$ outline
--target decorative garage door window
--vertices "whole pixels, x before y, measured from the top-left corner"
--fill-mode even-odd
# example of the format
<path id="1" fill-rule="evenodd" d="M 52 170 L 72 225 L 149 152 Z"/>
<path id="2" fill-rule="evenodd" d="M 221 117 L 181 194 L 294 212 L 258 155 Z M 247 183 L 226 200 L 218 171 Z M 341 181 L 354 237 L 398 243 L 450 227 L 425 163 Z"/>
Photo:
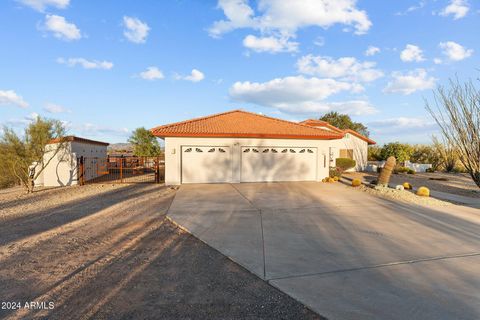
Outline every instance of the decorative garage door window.
<path id="1" fill-rule="evenodd" d="M 200 153 L 204 152 L 213 153 L 217 152 L 222 153 L 226 153 L 226 152 L 225 148 L 207 147 L 195 147 L 195 149 L 191 148 L 193 147 L 188 147 L 183 150 L 184 153 L 189 153 L 194 151 L 195 152 Z"/>

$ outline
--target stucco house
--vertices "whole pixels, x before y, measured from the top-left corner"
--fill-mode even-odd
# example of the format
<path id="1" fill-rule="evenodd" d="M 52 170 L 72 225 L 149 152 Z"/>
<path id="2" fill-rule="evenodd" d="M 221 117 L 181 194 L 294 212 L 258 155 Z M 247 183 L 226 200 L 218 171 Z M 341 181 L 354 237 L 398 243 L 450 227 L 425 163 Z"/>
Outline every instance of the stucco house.
<path id="1" fill-rule="evenodd" d="M 239 110 L 222 113 L 161 126 L 151 129 L 152 134 L 165 140 L 165 182 L 168 186 L 186 183 L 222 183 L 292 181 L 320 181 L 329 174 L 329 167 L 334 166 L 336 157 L 350 157 L 358 161 L 357 169 L 361 169 L 366 165 L 368 145 L 376 142 L 351 130 L 341 130 L 324 122 L 313 120 L 307 120 L 301 123 L 293 122 Z"/>
<path id="2" fill-rule="evenodd" d="M 72 136 L 68 136 L 61 140 L 52 140 L 46 147 L 46 151 L 44 157 L 44 164 L 51 160 L 34 182 L 36 186 L 46 186 L 50 187 L 57 186 L 67 186 L 79 184 L 79 158 L 84 156 L 84 167 L 96 169 L 97 163 L 97 159 L 106 159 L 107 155 L 107 149 L 108 143 Z M 85 181 L 91 180 L 102 174 L 101 170 L 85 170 L 87 176 L 84 177 Z M 64 144 L 62 149 L 52 158 L 52 154 L 59 148 L 60 143 Z"/>

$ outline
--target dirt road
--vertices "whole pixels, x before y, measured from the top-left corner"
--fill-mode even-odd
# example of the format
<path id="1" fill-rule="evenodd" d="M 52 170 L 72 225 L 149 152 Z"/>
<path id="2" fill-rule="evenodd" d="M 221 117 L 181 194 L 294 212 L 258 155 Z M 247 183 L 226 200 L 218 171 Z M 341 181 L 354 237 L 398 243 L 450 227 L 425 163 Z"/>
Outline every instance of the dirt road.
<path id="1" fill-rule="evenodd" d="M 110 186 L 93 185 L 44 191 L 27 196 L 19 196 L 16 192 L 0 193 L 0 318 L 16 319 L 33 318 L 64 319 L 188 319 L 272 318 L 319 319 L 320 317 L 302 305 L 256 277 L 193 237 L 177 228 L 165 219 L 165 214 L 175 194 L 174 190 L 154 185 L 138 185 Z"/>

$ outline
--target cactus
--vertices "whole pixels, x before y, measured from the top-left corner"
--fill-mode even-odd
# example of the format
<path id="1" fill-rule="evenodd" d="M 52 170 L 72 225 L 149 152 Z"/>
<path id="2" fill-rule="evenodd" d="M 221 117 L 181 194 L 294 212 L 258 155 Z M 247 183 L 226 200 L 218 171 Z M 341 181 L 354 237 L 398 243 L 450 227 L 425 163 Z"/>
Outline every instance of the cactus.
<path id="1" fill-rule="evenodd" d="M 336 181 L 332 178 L 328 178 L 328 182 L 331 183 L 335 182 Z"/>
<path id="2" fill-rule="evenodd" d="M 334 181 L 339 181 L 339 177 L 337 176 L 335 176 L 333 177 Z"/>
<path id="3" fill-rule="evenodd" d="M 411 184 L 407 182 L 404 182 L 403 185 L 404 189 L 411 190 L 413 188 Z"/>
<path id="4" fill-rule="evenodd" d="M 423 187 L 423 186 L 419 188 L 418 189 L 416 193 L 418 196 L 429 197 L 430 195 L 430 191 L 427 187 Z"/>
<path id="5" fill-rule="evenodd" d="M 378 184 L 379 186 L 388 187 L 388 186 L 392 172 L 396 164 L 396 160 L 394 156 L 390 156 L 386 161 L 385 165 L 382 170 L 379 176 L 378 180 Z"/>
<path id="6" fill-rule="evenodd" d="M 353 188 L 354 187 L 357 187 L 361 185 L 361 180 L 359 179 L 353 179 L 351 184 Z"/>

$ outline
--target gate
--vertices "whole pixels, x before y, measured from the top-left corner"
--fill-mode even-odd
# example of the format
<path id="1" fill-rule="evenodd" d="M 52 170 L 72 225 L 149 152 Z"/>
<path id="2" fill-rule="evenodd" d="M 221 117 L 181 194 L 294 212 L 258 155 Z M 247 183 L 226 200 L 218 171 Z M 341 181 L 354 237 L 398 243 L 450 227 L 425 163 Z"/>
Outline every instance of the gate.
<path id="1" fill-rule="evenodd" d="M 159 157 L 144 157 L 127 156 L 123 157 L 109 157 L 105 158 L 87 157 L 82 157 L 78 158 L 78 167 L 79 185 L 95 183 L 111 183 L 115 184 L 124 183 L 160 183 L 164 182 L 165 165 L 163 160 Z"/>

